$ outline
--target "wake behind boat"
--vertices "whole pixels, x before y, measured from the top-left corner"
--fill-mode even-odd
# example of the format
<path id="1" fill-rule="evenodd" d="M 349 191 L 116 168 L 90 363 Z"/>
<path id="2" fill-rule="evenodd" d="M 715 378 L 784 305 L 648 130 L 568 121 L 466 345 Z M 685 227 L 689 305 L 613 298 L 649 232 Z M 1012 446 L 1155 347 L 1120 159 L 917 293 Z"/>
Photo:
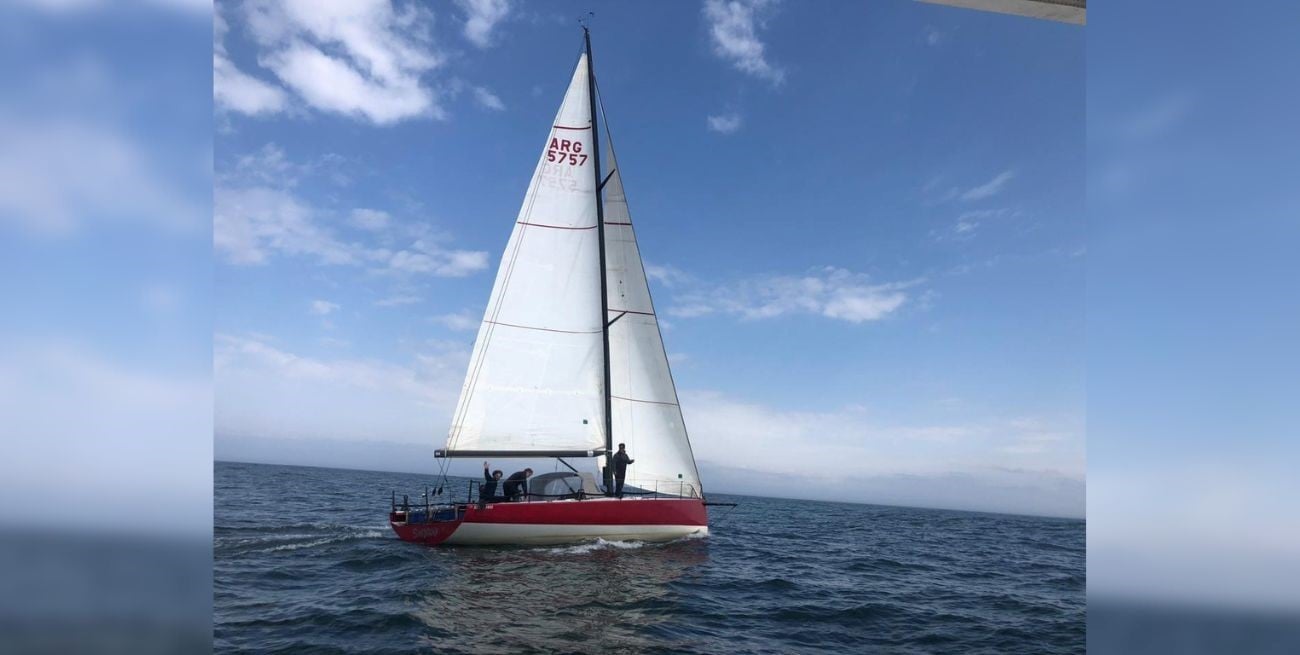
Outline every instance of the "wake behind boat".
<path id="1" fill-rule="evenodd" d="M 434 452 L 442 461 L 441 484 L 414 504 L 393 496 L 389 522 L 400 539 L 427 544 L 557 544 L 602 538 L 660 541 L 708 533 L 707 506 L 665 352 L 607 125 L 604 132 L 609 161 L 602 167 L 600 106 L 592 64 L 590 36 L 584 27 L 584 46 L 505 249 L 444 448 Z M 506 502 L 479 494 L 481 483 L 470 483 L 462 496 L 447 489 L 447 461 L 463 458 L 554 458 L 569 470 L 535 476 L 516 500 Z M 614 496 L 615 443 L 625 444 L 631 455 L 622 496 Z M 598 475 L 578 468 L 598 468 Z"/>

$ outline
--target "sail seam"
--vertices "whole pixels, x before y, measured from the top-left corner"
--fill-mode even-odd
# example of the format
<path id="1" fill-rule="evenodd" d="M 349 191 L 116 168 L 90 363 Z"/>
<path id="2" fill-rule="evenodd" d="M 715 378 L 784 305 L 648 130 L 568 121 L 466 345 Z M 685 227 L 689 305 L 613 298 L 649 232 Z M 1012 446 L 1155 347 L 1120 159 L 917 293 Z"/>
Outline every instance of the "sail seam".
<path id="1" fill-rule="evenodd" d="M 612 308 L 607 311 L 614 312 L 620 312 L 634 314 L 649 316 L 654 316 L 656 315 L 650 312 L 637 311 L 633 310 L 617 309 Z"/>
<path id="2" fill-rule="evenodd" d="M 553 125 L 553 129 L 572 130 L 588 130 L 592 128 L 590 126 L 582 127 L 573 127 L 569 126 Z"/>
<path id="3" fill-rule="evenodd" d="M 557 333 L 576 334 L 592 334 L 601 332 L 601 330 L 580 331 L 574 330 L 564 330 L 540 327 L 520 325 L 494 321 L 485 319 L 484 322 L 489 324 L 524 329 L 553 332 Z"/>
<path id="4" fill-rule="evenodd" d="M 606 221 L 605 224 L 610 225 L 631 226 L 633 224 L 629 222 L 620 222 Z"/>
<path id="5" fill-rule="evenodd" d="M 668 406 L 679 406 L 678 403 L 630 398 L 612 394 L 611 397 L 631 402 L 663 405 Z"/>
<path id="6" fill-rule="evenodd" d="M 517 224 L 547 228 L 569 230 L 583 230 L 596 229 L 596 225 L 580 227 L 563 226 L 543 224 L 521 221 L 517 221 Z"/>

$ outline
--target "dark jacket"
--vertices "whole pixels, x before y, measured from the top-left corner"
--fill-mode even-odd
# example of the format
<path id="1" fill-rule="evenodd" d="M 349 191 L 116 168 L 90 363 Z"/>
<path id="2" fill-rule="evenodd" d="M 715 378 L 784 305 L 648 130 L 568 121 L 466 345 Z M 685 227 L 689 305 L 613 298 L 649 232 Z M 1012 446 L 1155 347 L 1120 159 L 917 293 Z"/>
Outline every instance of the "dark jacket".
<path id="1" fill-rule="evenodd" d="M 480 498 L 486 498 L 495 497 L 497 493 L 498 482 L 487 469 L 484 469 L 485 482 L 480 486 Z"/>
<path id="2" fill-rule="evenodd" d="M 625 450 L 619 451 L 614 455 L 613 460 L 616 478 L 625 478 L 627 466 L 631 464 L 635 461 L 629 457 Z"/>
<path id="3" fill-rule="evenodd" d="M 520 493 L 528 494 L 527 481 L 527 474 L 523 471 L 519 471 L 509 476 L 505 481 L 503 487 L 503 493 L 508 498 L 514 497 Z"/>

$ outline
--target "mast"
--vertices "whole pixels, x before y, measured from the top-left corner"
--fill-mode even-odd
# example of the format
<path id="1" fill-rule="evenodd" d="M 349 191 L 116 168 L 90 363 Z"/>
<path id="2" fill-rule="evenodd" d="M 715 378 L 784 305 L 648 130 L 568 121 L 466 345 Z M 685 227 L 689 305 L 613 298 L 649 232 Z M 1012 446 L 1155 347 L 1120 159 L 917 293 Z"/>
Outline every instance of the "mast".
<path id="1" fill-rule="evenodd" d="M 602 181 L 599 142 L 600 142 L 593 60 L 589 29 L 583 24 L 585 46 L 587 57 L 587 77 L 591 119 L 593 163 L 595 190 L 599 260 L 604 381 L 605 456 L 604 479 L 608 494 L 611 485 L 612 473 L 613 441 L 609 327 L 605 232 L 602 193 Z"/>

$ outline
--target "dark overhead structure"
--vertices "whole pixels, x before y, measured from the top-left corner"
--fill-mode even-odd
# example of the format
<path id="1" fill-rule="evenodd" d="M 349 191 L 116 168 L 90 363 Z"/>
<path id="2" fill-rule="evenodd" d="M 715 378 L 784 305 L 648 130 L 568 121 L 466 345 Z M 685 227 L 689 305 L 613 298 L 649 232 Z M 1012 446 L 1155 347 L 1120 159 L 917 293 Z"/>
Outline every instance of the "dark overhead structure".
<path id="1" fill-rule="evenodd" d="M 919 0 L 928 3 L 1036 18 L 1082 25 L 1086 24 L 1086 0 Z"/>

